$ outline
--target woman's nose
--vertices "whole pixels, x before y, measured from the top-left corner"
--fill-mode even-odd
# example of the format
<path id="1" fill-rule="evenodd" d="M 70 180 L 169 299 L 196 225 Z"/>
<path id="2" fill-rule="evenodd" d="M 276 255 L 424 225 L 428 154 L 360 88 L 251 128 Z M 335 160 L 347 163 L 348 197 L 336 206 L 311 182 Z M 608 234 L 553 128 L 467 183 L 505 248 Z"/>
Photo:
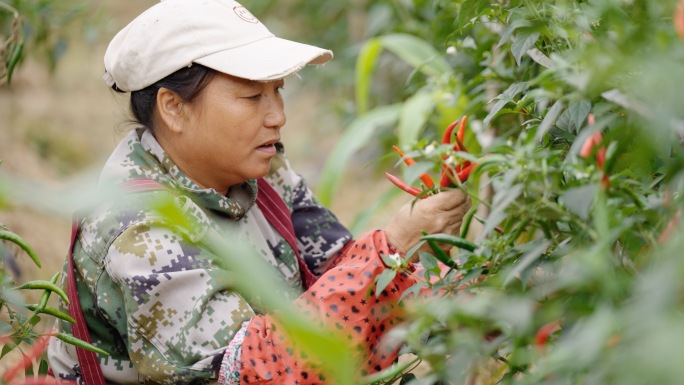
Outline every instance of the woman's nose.
<path id="1" fill-rule="evenodd" d="M 264 123 L 266 127 L 279 128 L 285 125 L 286 121 L 286 117 L 283 104 L 277 101 L 274 101 L 270 103 L 269 109 L 264 118 Z"/>

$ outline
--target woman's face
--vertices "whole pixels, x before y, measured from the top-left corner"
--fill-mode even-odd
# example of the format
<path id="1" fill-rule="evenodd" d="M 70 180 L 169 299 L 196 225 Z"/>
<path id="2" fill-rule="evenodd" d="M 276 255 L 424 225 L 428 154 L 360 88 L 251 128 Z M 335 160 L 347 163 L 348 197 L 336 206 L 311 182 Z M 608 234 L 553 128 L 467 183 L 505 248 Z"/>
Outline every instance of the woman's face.
<path id="1" fill-rule="evenodd" d="M 252 81 L 217 73 L 195 100 L 182 106 L 183 124 L 182 134 L 173 145 L 175 149 L 171 155 L 177 165 L 192 179 L 206 189 L 210 187 L 221 193 L 226 193 L 229 187 L 251 179 L 262 177 L 269 171 L 270 161 L 276 154 L 275 143 L 280 142 L 280 129 L 286 122 L 283 100 L 280 91 L 284 85 L 284 80 L 264 82 Z"/>

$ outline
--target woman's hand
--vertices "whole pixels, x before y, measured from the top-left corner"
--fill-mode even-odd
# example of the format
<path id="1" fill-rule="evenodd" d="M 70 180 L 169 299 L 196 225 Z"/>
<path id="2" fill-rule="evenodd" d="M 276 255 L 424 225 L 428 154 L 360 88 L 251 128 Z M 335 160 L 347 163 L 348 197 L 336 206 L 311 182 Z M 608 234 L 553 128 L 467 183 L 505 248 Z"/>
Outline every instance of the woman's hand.
<path id="1" fill-rule="evenodd" d="M 451 189 L 423 199 L 405 204 L 395 215 L 385 229 L 388 241 L 398 249 L 401 253 L 406 254 L 423 236 L 422 231 L 432 234 L 441 233 L 453 235 L 459 234 L 463 218 L 471 206 L 469 198 L 465 192 L 460 189 Z"/>

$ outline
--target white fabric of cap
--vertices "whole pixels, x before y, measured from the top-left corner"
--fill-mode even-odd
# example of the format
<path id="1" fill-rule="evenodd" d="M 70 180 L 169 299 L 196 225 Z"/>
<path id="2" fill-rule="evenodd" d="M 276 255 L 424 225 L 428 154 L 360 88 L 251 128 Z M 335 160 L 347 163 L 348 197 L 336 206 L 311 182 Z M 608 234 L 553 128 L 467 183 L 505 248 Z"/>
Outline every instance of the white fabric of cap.
<path id="1" fill-rule="evenodd" d="M 299 70 L 307 64 L 323 64 L 334 57 L 329 50 L 276 37 L 244 7 L 232 0 L 163 0 L 140 15 L 117 34 L 109 44 L 104 57 L 105 70 L 104 81 L 111 87 L 115 85 L 120 91 L 134 91 L 142 89 L 193 63 L 198 63 L 223 73 L 250 80 L 266 81 L 282 78 Z"/>

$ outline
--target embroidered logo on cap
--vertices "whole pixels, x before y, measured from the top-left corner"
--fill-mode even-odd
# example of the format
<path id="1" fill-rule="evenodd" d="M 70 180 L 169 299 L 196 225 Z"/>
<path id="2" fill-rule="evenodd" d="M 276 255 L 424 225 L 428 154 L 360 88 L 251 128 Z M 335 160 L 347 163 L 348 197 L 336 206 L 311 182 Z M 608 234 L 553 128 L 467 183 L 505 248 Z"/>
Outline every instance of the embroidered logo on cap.
<path id="1" fill-rule="evenodd" d="M 242 6 L 235 6 L 233 9 L 237 16 L 243 20 L 252 23 L 259 23 L 259 20 L 254 16 L 245 8 Z"/>

